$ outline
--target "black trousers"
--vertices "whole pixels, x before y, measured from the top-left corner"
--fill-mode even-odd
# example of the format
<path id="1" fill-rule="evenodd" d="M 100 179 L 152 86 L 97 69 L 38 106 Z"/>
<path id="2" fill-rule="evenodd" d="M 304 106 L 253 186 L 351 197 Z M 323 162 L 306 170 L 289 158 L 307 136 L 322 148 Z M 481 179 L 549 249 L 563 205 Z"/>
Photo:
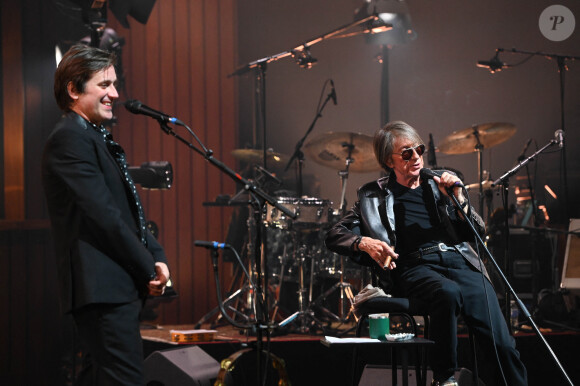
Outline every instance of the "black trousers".
<path id="1" fill-rule="evenodd" d="M 92 304 L 73 312 L 73 315 L 80 339 L 86 351 L 82 369 L 74 385 L 109 386 L 140 386 L 144 385 L 143 372 L 143 346 L 140 333 L 139 316 L 143 301 L 139 299 L 133 302 L 125 304 Z"/>
<path id="2" fill-rule="evenodd" d="M 506 384 L 510 386 L 527 385 L 527 372 L 515 347 L 515 339 L 511 336 L 492 285 L 480 272 L 471 267 L 457 251 L 432 253 L 412 262 L 399 261 L 400 269 L 397 282 L 410 299 L 417 298 L 429 305 L 430 328 L 429 337 L 436 342 L 430 353 L 430 363 L 436 379 L 443 379 L 452 375 L 457 367 L 457 318 L 460 314 L 472 332 L 488 363 L 496 363 L 495 385 Z"/>

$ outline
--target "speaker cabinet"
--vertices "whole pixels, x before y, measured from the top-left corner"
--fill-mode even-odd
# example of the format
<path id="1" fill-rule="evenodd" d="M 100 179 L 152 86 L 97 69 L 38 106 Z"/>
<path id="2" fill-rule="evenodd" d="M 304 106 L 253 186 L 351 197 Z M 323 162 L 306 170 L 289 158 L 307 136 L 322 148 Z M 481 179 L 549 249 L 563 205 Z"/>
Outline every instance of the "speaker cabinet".
<path id="1" fill-rule="evenodd" d="M 577 234 L 580 228 L 580 219 L 570 219 L 569 232 L 575 232 L 575 234 L 568 234 L 567 239 L 564 264 L 562 269 L 561 288 L 580 290 L 580 238 Z"/>
<path id="2" fill-rule="evenodd" d="M 556 251 L 553 247 L 555 242 L 553 235 L 540 233 L 534 234 L 523 230 L 511 229 L 509 240 L 508 268 L 506 272 L 505 247 L 505 236 L 501 233 L 492 234 L 488 242 L 488 246 L 498 264 L 519 297 L 529 294 L 538 293 L 541 289 L 553 287 L 553 267 L 555 263 Z M 489 263 L 488 270 L 495 288 L 501 293 L 505 292 L 504 283 L 500 279 L 493 266 Z"/>
<path id="3" fill-rule="evenodd" d="M 220 367 L 219 362 L 214 359 L 197 346 L 165 350 L 152 352 L 145 360 L 144 365 L 145 385 L 150 386 L 208 386 L 213 385 L 217 377 Z"/>

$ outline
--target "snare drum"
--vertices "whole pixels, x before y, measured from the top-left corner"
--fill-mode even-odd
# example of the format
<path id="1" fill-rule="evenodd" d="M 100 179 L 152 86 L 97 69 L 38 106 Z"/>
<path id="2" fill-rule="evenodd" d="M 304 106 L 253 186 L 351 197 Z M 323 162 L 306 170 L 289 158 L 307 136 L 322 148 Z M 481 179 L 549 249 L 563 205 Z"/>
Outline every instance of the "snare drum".
<path id="1" fill-rule="evenodd" d="M 278 197 L 277 202 L 281 205 L 287 208 L 297 216 L 294 220 L 274 206 L 268 203 L 266 208 L 265 219 L 266 223 L 273 227 L 284 229 L 289 229 L 293 227 L 302 228 L 316 228 L 328 223 L 331 218 L 333 210 L 331 201 L 310 197 L 297 198 L 293 197 Z"/>

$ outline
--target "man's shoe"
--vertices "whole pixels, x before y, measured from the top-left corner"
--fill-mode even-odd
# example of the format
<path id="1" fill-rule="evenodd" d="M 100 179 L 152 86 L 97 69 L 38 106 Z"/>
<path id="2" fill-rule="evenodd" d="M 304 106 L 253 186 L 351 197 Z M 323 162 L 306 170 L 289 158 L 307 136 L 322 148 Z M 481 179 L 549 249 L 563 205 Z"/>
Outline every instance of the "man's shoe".
<path id="1" fill-rule="evenodd" d="M 455 380 L 454 376 L 452 376 L 448 378 L 448 379 L 440 381 L 436 381 L 434 378 L 432 381 L 431 386 L 457 386 L 459 385 L 457 381 Z"/>

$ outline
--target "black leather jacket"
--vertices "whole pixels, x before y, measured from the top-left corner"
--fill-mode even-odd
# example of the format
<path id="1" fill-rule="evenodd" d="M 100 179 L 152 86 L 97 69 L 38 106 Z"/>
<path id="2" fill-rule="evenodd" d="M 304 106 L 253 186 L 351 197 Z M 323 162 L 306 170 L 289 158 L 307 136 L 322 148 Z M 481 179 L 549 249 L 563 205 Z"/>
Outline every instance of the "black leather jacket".
<path id="1" fill-rule="evenodd" d="M 390 282 L 388 272 L 380 267 L 368 254 L 354 250 L 353 245 L 358 235 L 366 236 L 384 241 L 395 248 L 396 244 L 394 208 L 394 198 L 389 188 L 390 184 L 395 183 L 394 178 L 387 176 L 366 184 L 358 189 L 358 200 L 345 216 L 340 220 L 328 231 L 325 241 L 326 246 L 333 252 L 350 257 L 354 262 L 371 268 L 373 272 L 381 279 L 383 288 Z M 441 193 L 433 180 L 428 180 L 423 187 L 428 186 L 433 201 L 425 204 L 436 206 L 438 219 L 448 235 L 447 240 L 440 240 L 448 245 L 453 245 L 469 264 L 479 270 L 481 265 L 478 256 L 468 242 L 474 241 L 474 236 L 467 222 L 460 218 L 452 201 Z M 471 214 L 472 222 L 480 235 L 485 234 L 485 226 L 483 220 L 472 207 Z M 484 267 L 483 272 L 488 276 Z"/>

